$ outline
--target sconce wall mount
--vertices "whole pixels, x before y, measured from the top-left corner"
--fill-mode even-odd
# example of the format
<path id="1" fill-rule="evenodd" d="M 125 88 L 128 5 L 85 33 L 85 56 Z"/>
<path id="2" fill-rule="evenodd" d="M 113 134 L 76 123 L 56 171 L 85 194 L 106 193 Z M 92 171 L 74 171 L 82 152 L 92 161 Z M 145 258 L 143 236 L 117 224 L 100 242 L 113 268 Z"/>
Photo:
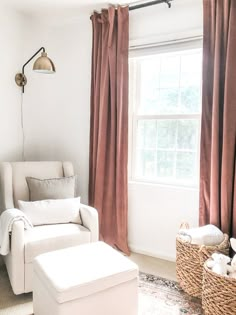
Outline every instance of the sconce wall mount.
<path id="1" fill-rule="evenodd" d="M 22 88 L 22 92 L 24 93 L 24 88 L 27 83 L 27 79 L 24 72 L 25 68 L 25 67 L 38 53 L 42 52 L 40 57 L 38 57 L 34 63 L 33 68 L 34 71 L 37 72 L 46 74 L 50 74 L 55 73 L 56 70 L 54 64 L 51 59 L 47 57 L 47 54 L 44 47 L 42 47 L 23 65 L 22 70 L 22 72 L 16 74 L 15 79 L 16 84 Z"/>

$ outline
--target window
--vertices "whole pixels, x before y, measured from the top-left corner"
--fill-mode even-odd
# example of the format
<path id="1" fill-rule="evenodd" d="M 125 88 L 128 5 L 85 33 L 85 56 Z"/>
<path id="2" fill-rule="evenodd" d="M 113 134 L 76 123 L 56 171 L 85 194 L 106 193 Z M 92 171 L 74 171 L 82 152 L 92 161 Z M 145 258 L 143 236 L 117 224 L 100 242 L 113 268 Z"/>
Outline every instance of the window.
<path id="1" fill-rule="evenodd" d="M 132 120 L 131 179 L 134 180 L 163 183 L 167 184 L 188 185 L 193 186 L 198 183 L 199 171 L 199 141 L 201 108 L 202 49 L 195 49 L 174 50 L 152 54 L 152 55 L 147 54 L 130 58 L 130 103 L 132 110 Z"/>

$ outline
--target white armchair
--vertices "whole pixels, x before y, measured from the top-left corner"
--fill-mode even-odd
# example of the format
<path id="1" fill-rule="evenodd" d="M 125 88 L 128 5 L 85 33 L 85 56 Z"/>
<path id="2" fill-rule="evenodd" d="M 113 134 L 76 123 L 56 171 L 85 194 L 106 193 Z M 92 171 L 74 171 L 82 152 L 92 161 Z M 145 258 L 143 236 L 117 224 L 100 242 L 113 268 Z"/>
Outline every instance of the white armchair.
<path id="1" fill-rule="evenodd" d="M 32 292 L 32 279 L 33 269 L 32 262 L 35 257 L 42 253 L 73 246 L 89 242 L 93 242 L 98 240 L 98 215 L 96 209 L 85 205 L 81 205 L 80 213 L 82 225 L 72 223 L 35 226 L 31 229 L 27 230 L 24 229 L 24 223 L 21 221 L 14 222 L 12 229 L 10 243 L 11 248 L 9 254 L 4 257 L 13 292 L 17 294 Z M 18 208 L 18 200 L 29 201 L 29 192 L 26 177 L 34 177 L 42 179 L 51 178 L 57 178 L 65 176 L 74 176 L 73 165 L 69 162 L 16 162 L 12 163 L 4 162 L 0 164 L 0 215 L 5 209 Z"/>

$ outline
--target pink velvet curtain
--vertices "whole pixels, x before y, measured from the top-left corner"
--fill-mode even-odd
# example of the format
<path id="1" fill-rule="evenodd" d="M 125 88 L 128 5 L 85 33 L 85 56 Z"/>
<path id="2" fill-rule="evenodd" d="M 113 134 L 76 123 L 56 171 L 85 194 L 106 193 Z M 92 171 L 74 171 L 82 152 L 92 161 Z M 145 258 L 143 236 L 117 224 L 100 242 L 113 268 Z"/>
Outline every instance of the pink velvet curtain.
<path id="1" fill-rule="evenodd" d="M 118 10 L 112 7 L 107 10 L 103 9 L 101 14 L 95 13 L 91 17 L 93 29 L 92 72 L 91 87 L 91 105 L 90 138 L 89 203 L 99 211 L 100 239 L 128 254 L 129 250 L 127 243 L 127 170 L 128 144 L 128 50 L 129 28 L 129 12 L 128 7 L 118 7 Z"/>
<path id="2" fill-rule="evenodd" d="M 231 236 L 236 237 L 236 0 L 204 0 L 204 27 L 203 50 L 203 100 L 202 117 L 201 150 L 200 199 L 200 225 L 210 223 L 215 224 Z"/>

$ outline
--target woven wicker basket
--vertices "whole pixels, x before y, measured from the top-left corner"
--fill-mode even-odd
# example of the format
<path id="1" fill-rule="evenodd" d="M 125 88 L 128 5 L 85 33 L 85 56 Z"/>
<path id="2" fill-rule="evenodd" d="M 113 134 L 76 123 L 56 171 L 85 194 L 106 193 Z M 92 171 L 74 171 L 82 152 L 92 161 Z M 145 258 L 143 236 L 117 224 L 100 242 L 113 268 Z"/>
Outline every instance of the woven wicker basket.
<path id="1" fill-rule="evenodd" d="M 204 264 L 203 279 L 202 305 L 205 313 L 205 315 L 231 315 L 236 314 L 236 279 L 219 275 L 213 272 Z"/>
<path id="2" fill-rule="evenodd" d="M 176 242 L 176 267 L 177 279 L 182 289 L 191 296 L 201 298 L 202 296 L 203 266 L 205 262 L 214 252 L 218 252 L 227 255 L 229 254 L 229 239 L 228 235 L 224 234 L 224 241 L 220 245 L 214 246 L 199 246 L 183 240 L 177 235 Z"/>

